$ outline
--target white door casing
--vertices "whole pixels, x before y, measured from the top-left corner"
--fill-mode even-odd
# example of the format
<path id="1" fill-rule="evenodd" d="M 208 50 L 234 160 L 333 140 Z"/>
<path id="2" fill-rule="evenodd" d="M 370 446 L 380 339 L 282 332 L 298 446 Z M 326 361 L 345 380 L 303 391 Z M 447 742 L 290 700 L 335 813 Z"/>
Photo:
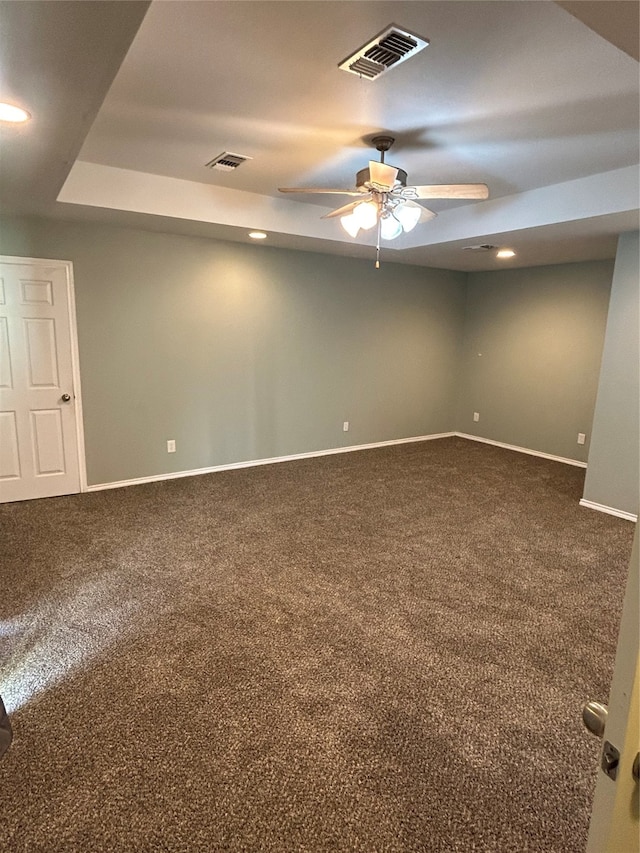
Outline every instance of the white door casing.
<path id="1" fill-rule="evenodd" d="M 71 262 L 0 256 L 0 502 L 5 502 L 75 493 L 86 489 L 86 483 L 72 268 Z"/>

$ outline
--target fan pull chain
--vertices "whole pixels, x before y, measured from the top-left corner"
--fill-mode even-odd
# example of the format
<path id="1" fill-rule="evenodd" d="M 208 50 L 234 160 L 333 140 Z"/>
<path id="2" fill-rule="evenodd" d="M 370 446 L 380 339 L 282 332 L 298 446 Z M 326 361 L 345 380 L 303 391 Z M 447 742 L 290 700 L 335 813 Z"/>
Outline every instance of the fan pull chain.
<path id="1" fill-rule="evenodd" d="M 380 259 L 379 261 L 380 253 L 381 226 L 381 220 L 380 211 L 379 211 L 377 227 L 376 255 L 375 269 L 380 269 Z"/>

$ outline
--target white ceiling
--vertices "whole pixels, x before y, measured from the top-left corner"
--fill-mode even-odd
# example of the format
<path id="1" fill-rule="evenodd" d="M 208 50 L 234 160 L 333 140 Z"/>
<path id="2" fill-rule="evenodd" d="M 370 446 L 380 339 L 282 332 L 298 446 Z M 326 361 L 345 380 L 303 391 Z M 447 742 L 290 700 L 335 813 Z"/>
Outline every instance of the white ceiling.
<path id="1" fill-rule="evenodd" d="M 391 133 L 397 140 L 386 161 L 407 170 L 410 183 L 486 182 L 491 194 L 486 202 L 434 201 L 428 205 L 440 215 L 400 240 L 382 246 L 385 260 L 459 269 L 492 269 L 500 264 L 492 254 L 470 253 L 463 246 L 485 243 L 513 246 L 518 255 L 509 264 L 525 266 L 614 256 L 617 234 L 638 228 L 638 2 L 555 3 L 550 0 L 375 2 L 369 0 L 156 2 L 1 2 L 0 98 L 24 104 L 35 116 L 27 127 L 1 129 L 0 187 L 4 212 L 102 220 L 152 229 L 246 241 L 251 227 L 267 230 L 269 245 L 372 258 L 371 237 L 349 239 L 336 220 L 321 220 L 323 214 L 350 199 L 335 196 L 279 195 L 278 186 L 353 187 L 356 172 L 377 156 L 367 141 L 378 132 Z M 338 70 L 338 63 L 392 22 L 431 40 L 430 47 L 372 82 Z M 231 173 L 208 170 L 204 164 L 225 150 L 253 158 Z"/>

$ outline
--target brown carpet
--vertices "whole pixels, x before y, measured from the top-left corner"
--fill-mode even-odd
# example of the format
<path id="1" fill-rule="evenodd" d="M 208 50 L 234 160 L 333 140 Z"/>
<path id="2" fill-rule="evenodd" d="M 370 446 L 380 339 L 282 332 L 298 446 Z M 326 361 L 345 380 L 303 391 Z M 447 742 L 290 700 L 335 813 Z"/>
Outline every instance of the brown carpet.
<path id="1" fill-rule="evenodd" d="M 0 847 L 15 852 L 187 851 L 477 851 L 567 853 L 584 851 L 599 743 L 581 727 L 581 702 L 607 697 L 634 524 L 579 507 L 583 470 L 461 439 L 442 439 L 89 494 L 2 506 L 1 692 L 11 713 L 15 742 L 0 764 Z"/>

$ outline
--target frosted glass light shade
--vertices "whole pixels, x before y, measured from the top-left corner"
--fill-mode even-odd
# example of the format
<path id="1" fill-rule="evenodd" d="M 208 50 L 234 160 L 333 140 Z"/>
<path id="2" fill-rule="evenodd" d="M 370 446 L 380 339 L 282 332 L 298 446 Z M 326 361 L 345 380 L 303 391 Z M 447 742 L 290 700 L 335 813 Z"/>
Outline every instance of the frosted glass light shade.
<path id="1" fill-rule="evenodd" d="M 367 230 L 374 227 L 380 220 L 380 236 L 386 240 L 393 240 L 404 232 L 409 232 L 417 225 L 422 213 L 422 209 L 418 205 L 402 203 L 386 206 L 379 205 L 376 201 L 371 200 L 366 202 L 356 203 L 351 212 L 340 219 L 342 225 L 346 232 L 353 238 L 357 236 L 360 230 Z"/>
<path id="2" fill-rule="evenodd" d="M 389 213 L 386 213 L 382 215 L 380 223 L 380 234 L 383 239 L 390 240 L 397 238 L 402 232 L 402 225 L 394 216 Z"/>
<path id="3" fill-rule="evenodd" d="M 353 213 L 340 217 L 341 224 L 345 231 L 353 238 L 355 238 L 360 230 L 360 226 L 355 217 Z"/>
<path id="4" fill-rule="evenodd" d="M 373 201 L 359 203 L 353 210 L 353 218 L 357 221 L 360 228 L 367 230 L 375 226 L 378 218 L 378 205 Z"/>
<path id="5" fill-rule="evenodd" d="M 394 210 L 393 215 L 399 220 L 404 231 L 409 232 L 416 226 L 420 218 L 421 212 L 420 208 L 416 206 L 404 204 L 399 204 Z"/>

